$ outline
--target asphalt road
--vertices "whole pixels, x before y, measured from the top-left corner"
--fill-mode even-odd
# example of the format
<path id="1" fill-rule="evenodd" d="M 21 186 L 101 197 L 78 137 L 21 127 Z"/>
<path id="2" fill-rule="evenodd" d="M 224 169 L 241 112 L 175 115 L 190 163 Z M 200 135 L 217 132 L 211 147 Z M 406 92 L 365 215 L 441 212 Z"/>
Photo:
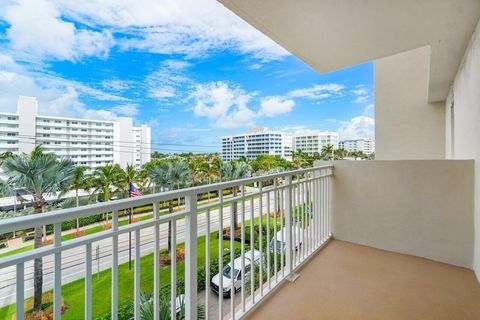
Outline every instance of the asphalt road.
<path id="1" fill-rule="evenodd" d="M 78 279 L 84 278 L 85 246 L 80 246 L 67 251 L 62 254 L 62 285 Z M 92 243 L 93 258 L 92 273 L 111 268 L 112 264 L 112 252 L 111 239 L 106 239 Z M 16 296 L 15 279 L 16 271 L 15 266 L 1 270 L 0 281 L 0 307 L 14 303 Z M 53 288 L 53 280 L 54 256 L 43 257 L 44 279 L 43 290 L 46 291 Z M 141 257 L 153 252 L 153 227 L 141 229 Z M 25 262 L 25 298 L 29 297 L 33 295 L 33 261 Z M 119 263 L 123 263 L 128 261 L 128 234 L 121 234 L 119 237 Z M 210 211 L 210 232 L 218 231 L 219 223 L 219 214 L 218 209 Z M 177 243 L 184 243 L 185 231 L 185 220 L 181 219 L 177 221 Z M 165 223 L 160 226 L 160 244 L 161 248 L 167 248 L 168 224 Z M 204 235 L 206 231 L 206 213 L 198 214 L 198 235 Z M 230 226 L 230 207 L 223 208 L 223 227 Z M 256 218 L 259 214 L 259 199 L 254 199 L 254 215 Z M 250 201 L 246 201 L 245 204 L 246 221 L 250 216 Z M 266 197 L 264 195 L 263 206 L 263 215 L 267 210 Z M 270 207 L 273 211 L 273 197 L 270 197 L 271 206 Z M 134 235 L 132 232 L 132 247 L 134 244 Z M 97 247 L 100 259 L 96 259 L 97 251 Z M 240 213 L 241 206 L 238 207 Z M 134 253 L 132 249 L 132 258 Z M 217 254 L 212 252 L 212 255 Z"/>

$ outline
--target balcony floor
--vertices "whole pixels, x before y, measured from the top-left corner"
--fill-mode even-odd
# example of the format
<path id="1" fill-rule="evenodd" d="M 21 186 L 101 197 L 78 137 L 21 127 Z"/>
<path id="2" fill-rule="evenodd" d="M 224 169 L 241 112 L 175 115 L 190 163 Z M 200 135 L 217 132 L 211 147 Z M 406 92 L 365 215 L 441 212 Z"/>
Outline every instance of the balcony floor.
<path id="1" fill-rule="evenodd" d="M 480 319 L 480 286 L 471 270 L 412 256 L 390 252 L 342 241 L 334 240 L 329 243 L 297 272 L 301 275 L 294 283 L 286 282 L 248 316 L 248 319 L 427 319 Z"/>

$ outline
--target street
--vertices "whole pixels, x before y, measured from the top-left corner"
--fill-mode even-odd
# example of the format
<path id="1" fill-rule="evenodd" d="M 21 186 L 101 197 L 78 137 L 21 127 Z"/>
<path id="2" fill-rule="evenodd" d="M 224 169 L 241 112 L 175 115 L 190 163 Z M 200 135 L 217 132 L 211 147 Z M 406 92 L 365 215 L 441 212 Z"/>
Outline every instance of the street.
<path id="1" fill-rule="evenodd" d="M 85 268 L 84 264 L 85 260 L 85 249 L 83 246 L 74 248 L 63 253 L 62 260 L 62 285 L 84 277 Z M 111 238 L 92 243 L 92 273 L 111 268 L 111 255 L 112 251 Z M 0 278 L 0 307 L 10 304 L 15 303 L 15 294 L 16 270 L 15 266 L 3 269 Z M 43 258 L 44 277 L 43 290 L 46 291 L 53 288 L 53 284 L 54 256 L 47 256 Z M 152 252 L 154 244 L 153 227 L 141 229 L 141 257 Z M 29 297 L 33 295 L 33 261 L 29 261 L 25 263 L 25 297 Z M 119 235 L 119 264 L 128 262 L 128 241 L 129 235 L 128 233 Z M 219 211 L 216 209 L 210 211 L 210 232 L 218 231 L 219 223 Z M 168 223 L 164 223 L 160 225 L 160 248 L 167 248 Z M 177 244 L 184 242 L 185 230 L 185 220 L 181 219 L 177 221 Z M 202 213 L 198 215 L 198 236 L 205 235 L 206 229 L 206 213 Z M 223 208 L 223 223 L 224 227 L 230 226 L 230 212 L 231 206 Z M 245 201 L 245 219 L 249 221 L 250 215 L 250 201 Z M 256 218 L 259 214 L 259 199 L 254 199 L 254 215 Z M 263 214 L 266 213 L 267 204 L 264 195 L 263 208 Z M 273 197 L 270 197 L 271 204 L 270 208 L 273 208 Z M 132 233 L 132 248 L 135 241 L 134 236 Z M 239 216 L 241 213 L 241 207 L 239 204 L 238 208 Z M 219 253 L 211 252 L 212 256 Z M 100 259 L 97 260 L 97 252 Z M 132 258 L 134 253 L 132 249 Z"/>

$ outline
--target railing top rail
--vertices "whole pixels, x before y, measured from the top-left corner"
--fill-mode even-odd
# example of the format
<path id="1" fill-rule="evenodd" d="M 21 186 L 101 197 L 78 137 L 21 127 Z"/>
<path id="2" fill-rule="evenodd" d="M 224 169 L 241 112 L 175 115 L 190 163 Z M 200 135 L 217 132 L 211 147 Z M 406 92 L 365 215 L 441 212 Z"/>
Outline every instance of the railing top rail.
<path id="1" fill-rule="evenodd" d="M 128 198 L 99 203 L 72 208 L 62 209 L 48 213 L 24 216 L 0 220 L 0 234 L 40 226 L 58 223 L 83 217 L 121 210 L 159 202 L 174 199 L 188 195 L 204 193 L 219 190 L 223 190 L 253 182 L 265 181 L 287 176 L 292 176 L 333 168 L 333 165 L 326 165 L 311 168 L 280 172 L 278 173 L 252 177 L 247 178 L 181 189 L 158 193 L 132 198 Z"/>

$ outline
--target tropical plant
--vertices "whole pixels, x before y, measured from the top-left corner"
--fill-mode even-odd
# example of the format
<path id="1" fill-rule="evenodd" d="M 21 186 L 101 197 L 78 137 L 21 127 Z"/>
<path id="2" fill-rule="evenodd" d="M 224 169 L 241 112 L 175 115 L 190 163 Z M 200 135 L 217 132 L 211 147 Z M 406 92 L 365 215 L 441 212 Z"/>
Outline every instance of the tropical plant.
<path id="1" fill-rule="evenodd" d="M 334 159 L 337 160 L 341 160 L 348 156 L 348 151 L 342 148 L 339 148 L 334 150 Z"/>
<path id="2" fill-rule="evenodd" d="M 233 180 L 245 178 L 251 176 L 251 167 L 247 163 L 234 161 L 224 163 L 221 170 L 222 174 L 222 179 L 227 180 Z M 234 201 L 231 208 L 233 217 L 234 227 L 236 230 L 238 227 L 238 216 L 237 203 L 238 202 Z M 237 196 L 238 189 L 237 185 L 231 188 L 233 197 Z"/>
<path id="3" fill-rule="evenodd" d="M 334 154 L 334 146 L 330 144 L 328 144 L 324 146 L 323 145 L 320 156 L 322 160 L 333 160 Z"/>
<path id="4" fill-rule="evenodd" d="M 74 165 L 72 161 L 64 159 L 58 160 L 55 154 L 51 153 L 44 153 L 41 146 L 36 146 L 30 154 L 14 155 L 9 157 L 3 161 L 2 166 L 3 172 L 8 178 L 8 182 L 11 186 L 20 187 L 33 197 L 33 206 L 35 214 L 42 214 L 45 204 L 45 195 L 50 194 L 56 194 L 62 191 L 71 183 L 74 173 Z M 43 276 L 42 258 L 35 258 L 34 263 L 34 311 L 40 310 L 42 306 L 42 298 Z M 34 248 L 40 248 L 42 245 L 42 226 L 36 226 L 34 232 Z"/>
<path id="5" fill-rule="evenodd" d="M 263 154 L 258 156 L 255 160 L 251 162 L 251 167 L 254 172 L 262 174 L 272 172 L 273 169 L 282 168 L 277 170 L 292 169 L 292 163 L 284 159 L 279 156 Z"/>
<path id="6" fill-rule="evenodd" d="M 79 190 L 82 189 L 88 189 L 89 187 L 88 180 L 85 174 L 87 168 L 82 166 L 78 166 L 76 167 L 75 167 L 71 184 L 69 187 L 70 190 L 75 190 L 75 195 L 76 207 L 79 207 L 80 204 L 79 199 Z M 77 218 L 77 226 L 76 230 L 78 234 L 79 231 L 79 218 Z"/>
<path id="7" fill-rule="evenodd" d="M 143 293 L 140 298 L 140 320 L 154 320 L 154 306 L 153 299 L 152 295 L 147 293 Z M 171 304 L 170 300 L 165 298 L 161 298 L 159 302 L 159 319 L 170 319 L 171 309 Z M 177 309 L 177 320 L 185 320 L 185 302 L 182 294 L 178 299 L 179 305 Z M 197 304 L 197 319 L 202 320 L 206 319 L 205 306 L 201 304 Z"/>
<path id="8" fill-rule="evenodd" d="M 95 189 L 94 193 L 100 193 L 102 201 L 109 201 L 112 195 L 118 192 L 122 179 L 122 169 L 118 164 L 112 165 L 107 164 L 106 166 L 97 167 L 94 171 L 92 175 L 92 183 Z"/>
<path id="9" fill-rule="evenodd" d="M 208 170 L 207 163 L 201 156 L 198 156 L 194 158 L 189 162 L 189 168 L 191 173 L 192 183 L 193 185 L 197 185 L 202 184 L 205 182 L 207 174 L 206 171 Z"/>
<path id="10" fill-rule="evenodd" d="M 169 190 L 180 189 L 178 188 L 184 187 L 190 184 L 191 178 L 189 168 L 186 162 L 182 161 L 177 161 L 173 162 L 169 161 L 161 162 L 155 167 L 150 170 L 150 175 L 151 179 L 155 182 L 155 184 Z M 168 227 L 168 247 L 169 253 L 171 250 L 171 246 L 172 224 L 169 220 Z M 173 213 L 173 199 L 169 199 L 169 214 Z M 180 205 L 180 199 L 177 200 L 177 205 Z"/>

